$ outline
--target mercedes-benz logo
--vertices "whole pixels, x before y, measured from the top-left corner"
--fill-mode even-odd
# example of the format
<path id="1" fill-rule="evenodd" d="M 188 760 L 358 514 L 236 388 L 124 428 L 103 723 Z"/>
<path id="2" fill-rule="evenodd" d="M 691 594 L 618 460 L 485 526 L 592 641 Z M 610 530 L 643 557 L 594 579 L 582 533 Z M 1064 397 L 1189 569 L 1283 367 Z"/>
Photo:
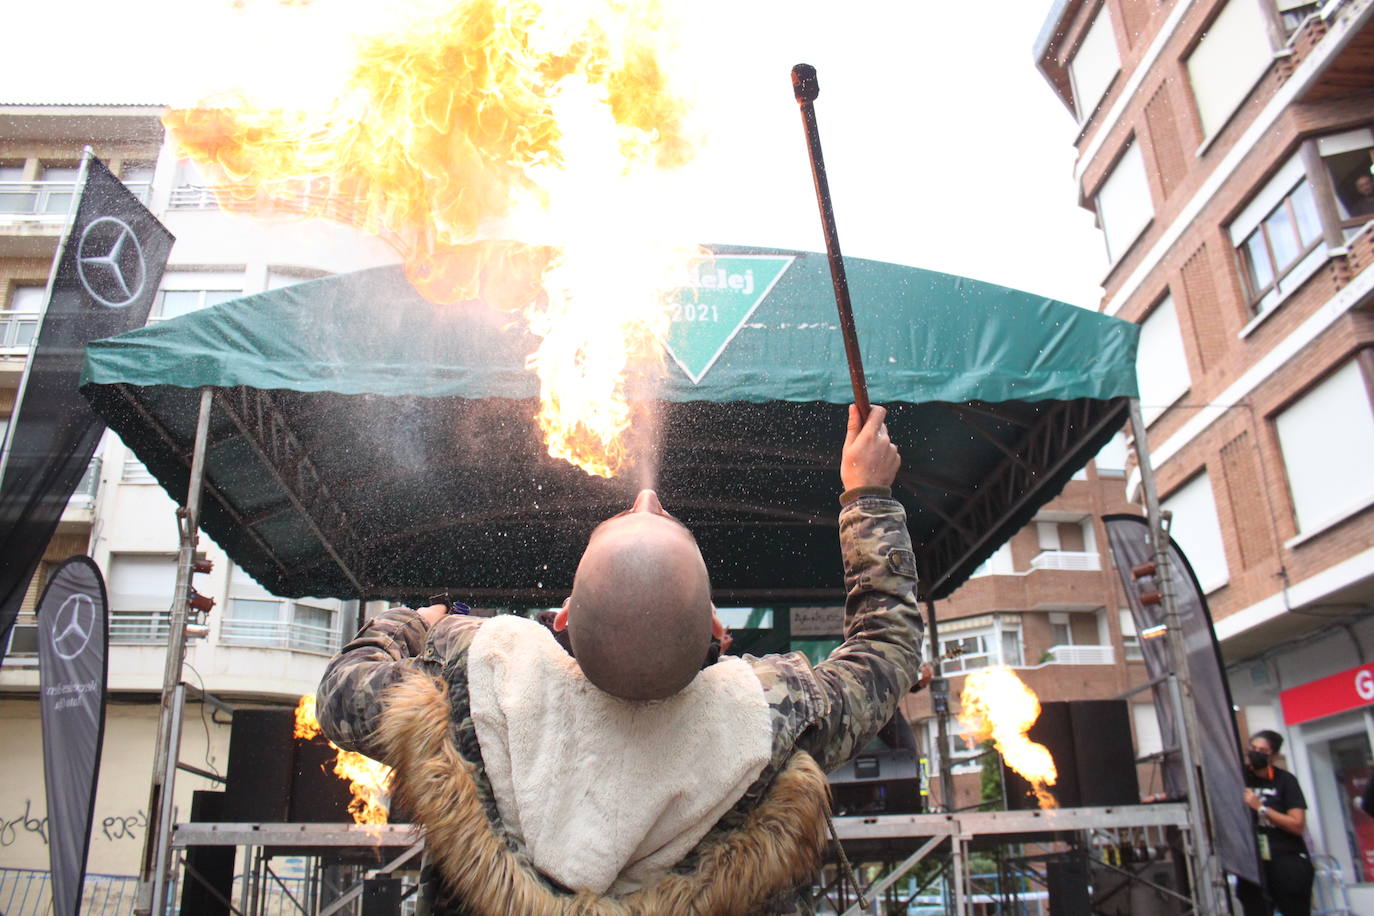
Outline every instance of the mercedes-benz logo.
<path id="1" fill-rule="evenodd" d="M 128 307 L 139 298 L 146 282 L 147 270 L 143 252 L 136 233 L 130 226 L 115 217 L 101 217 L 88 224 L 82 234 L 77 251 L 77 263 L 80 280 L 87 293 L 100 304 L 114 308 Z"/>
<path id="2" fill-rule="evenodd" d="M 94 602 L 88 595 L 77 593 L 69 596 L 57 610 L 52 631 L 53 635 L 52 642 L 55 651 L 62 659 L 71 660 L 86 648 L 96 623 L 96 614 Z"/>

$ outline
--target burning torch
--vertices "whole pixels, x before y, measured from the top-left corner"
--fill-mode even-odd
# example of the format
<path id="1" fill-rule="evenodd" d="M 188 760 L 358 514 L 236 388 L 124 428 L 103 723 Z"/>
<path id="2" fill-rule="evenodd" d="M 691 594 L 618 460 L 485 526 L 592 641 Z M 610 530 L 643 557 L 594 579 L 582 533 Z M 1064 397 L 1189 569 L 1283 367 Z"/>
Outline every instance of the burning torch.
<path id="1" fill-rule="evenodd" d="M 792 68 L 791 76 L 795 97 L 801 111 L 827 252 L 846 355 L 860 424 L 866 423 L 870 406 L 850 300 L 848 284 L 840 247 L 813 104 L 819 93 L 817 74 L 813 65 L 797 64 Z"/>

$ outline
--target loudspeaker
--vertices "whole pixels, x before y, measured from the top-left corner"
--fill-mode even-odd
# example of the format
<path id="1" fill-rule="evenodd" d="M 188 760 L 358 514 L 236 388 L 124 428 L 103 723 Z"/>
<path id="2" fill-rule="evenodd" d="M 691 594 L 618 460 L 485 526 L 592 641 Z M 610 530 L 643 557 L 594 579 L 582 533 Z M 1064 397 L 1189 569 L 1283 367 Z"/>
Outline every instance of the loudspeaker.
<path id="1" fill-rule="evenodd" d="M 180 912 L 181 916 L 229 916 L 230 909 L 226 902 L 231 900 L 236 846 L 191 846 L 186 849 L 186 872 L 183 879 Z M 192 793 L 191 822 L 225 822 L 224 812 L 225 792 L 198 790 Z"/>
<path id="2" fill-rule="evenodd" d="M 919 776 L 915 754 L 907 750 L 874 750 L 868 748 L 829 775 L 834 813 L 838 816 L 869 814 L 888 814 L 919 813 L 923 810 Z"/>
<path id="3" fill-rule="evenodd" d="M 1089 916 L 1092 912 L 1092 901 L 1089 887 L 1087 862 L 1080 858 L 1059 861 L 1051 861 L 1046 864 L 1046 881 L 1050 916 Z"/>
<path id="4" fill-rule="evenodd" d="M 279 823 L 288 821 L 295 755 L 294 711 L 290 709 L 239 709 L 234 712 L 230 741 L 224 816 L 224 821 L 241 822 Z"/>
<path id="5" fill-rule="evenodd" d="M 1058 774 L 1057 782 L 1050 790 L 1061 807 L 1110 806 L 1140 803 L 1127 703 L 1118 699 L 1043 703 L 1039 718 L 1027 734 L 1030 739 L 1047 747 L 1053 757 Z M 1039 806 L 1028 782 L 1003 763 L 1006 808 L 1025 811 Z"/>
<path id="6" fill-rule="evenodd" d="M 307 741 L 295 740 L 289 799 L 289 822 L 317 823 L 353 822 L 347 806 L 352 798 L 348 782 L 334 774 L 335 751 L 321 735 Z"/>
<path id="7" fill-rule="evenodd" d="M 1088 700 L 1070 702 L 1070 709 L 1079 787 L 1079 804 L 1088 807 L 1138 804 L 1140 799 L 1128 703 L 1123 700 Z"/>

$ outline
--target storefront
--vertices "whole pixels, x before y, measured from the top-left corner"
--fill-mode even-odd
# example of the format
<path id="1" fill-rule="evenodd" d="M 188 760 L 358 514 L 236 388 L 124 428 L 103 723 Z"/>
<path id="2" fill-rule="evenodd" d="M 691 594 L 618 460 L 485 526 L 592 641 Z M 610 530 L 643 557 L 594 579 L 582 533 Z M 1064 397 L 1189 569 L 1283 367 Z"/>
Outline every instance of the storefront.
<path id="1" fill-rule="evenodd" d="M 1309 829 L 1314 850 L 1337 858 L 1347 882 L 1366 885 L 1352 894 L 1352 904 L 1374 887 L 1374 820 L 1359 809 L 1359 800 L 1368 780 L 1374 776 L 1374 664 L 1365 664 L 1288 688 L 1279 694 L 1284 726 L 1289 735 L 1288 760 L 1305 791 L 1309 805 Z"/>

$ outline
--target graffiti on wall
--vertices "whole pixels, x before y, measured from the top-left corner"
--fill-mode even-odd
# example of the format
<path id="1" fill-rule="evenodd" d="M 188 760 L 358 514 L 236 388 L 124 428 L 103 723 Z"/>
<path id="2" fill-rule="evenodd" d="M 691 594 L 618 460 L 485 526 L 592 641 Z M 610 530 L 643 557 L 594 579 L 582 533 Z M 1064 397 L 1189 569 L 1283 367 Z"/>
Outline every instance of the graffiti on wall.
<path id="1" fill-rule="evenodd" d="M 36 836 L 45 846 L 49 843 L 47 815 L 39 816 L 34 812 L 32 799 L 25 799 L 22 812 L 13 817 L 0 816 L 0 847 L 10 847 L 28 835 Z M 106 816 L 101 819 L 99 831 L 93 833 L 93 838 L 103 837 L 105 841 L 139 840 L 147 824 L 146 812 L 140 809 L 131 814 L 119 814 Z"/>

